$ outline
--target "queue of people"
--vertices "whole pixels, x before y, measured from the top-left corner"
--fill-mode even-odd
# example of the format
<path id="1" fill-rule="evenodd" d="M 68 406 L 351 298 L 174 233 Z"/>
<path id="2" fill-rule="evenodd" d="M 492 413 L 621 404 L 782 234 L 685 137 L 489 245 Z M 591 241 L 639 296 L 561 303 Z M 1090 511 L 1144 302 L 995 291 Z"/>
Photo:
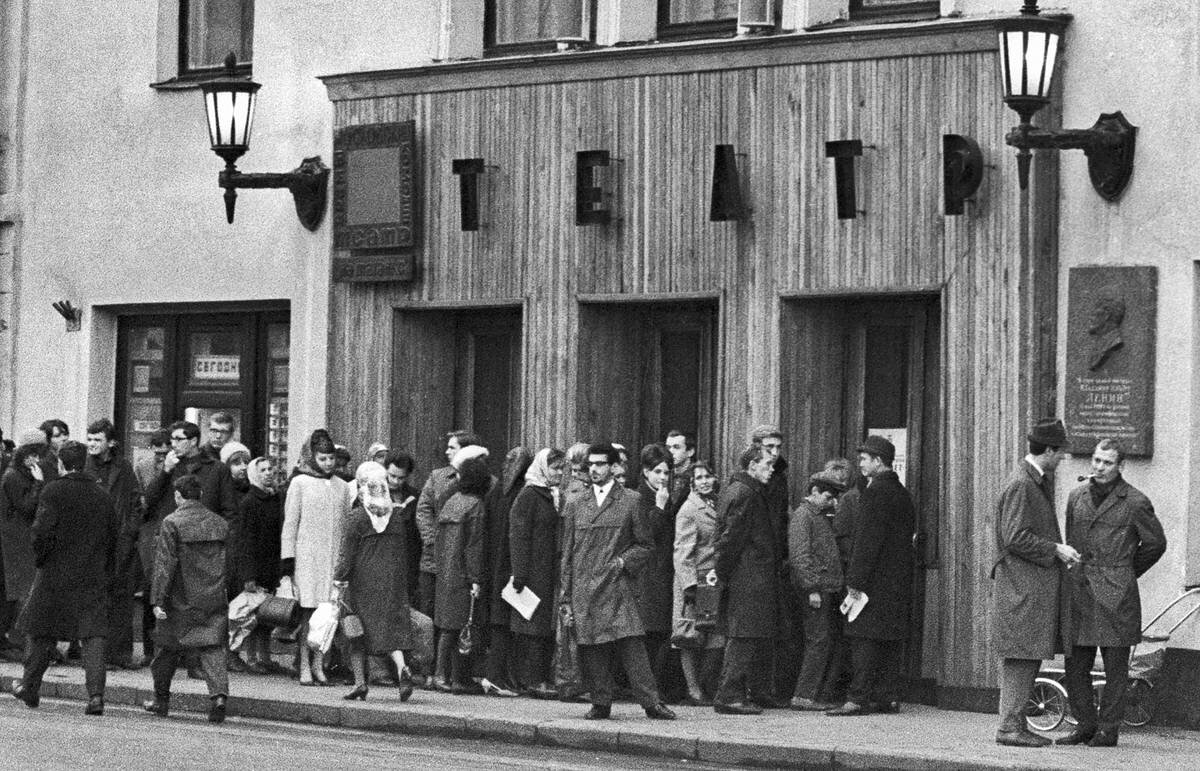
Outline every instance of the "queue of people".
<path id="1" fill-rule="evenodd" d="M 610 718 L 614 700 L 631 697 L 651 719 L 674 719 L 670 704 L 706 705 L 725 715 L 753 715 L 772 708 L 819 711 L 836 718 L 900 710 L 902 650 L 910 633 L 915 521 L 914 502 L 893 467 L 897 450 L 885 437 L 869 436 L 856 449 L 858 474 L 846 459 L 833 458 L 805 478 L 792 509 L 781 432 L 760 426 L 724 485 L 710 462 L 697 458 L 694 438 L 676 430 L 632 458 L 620 444 L 606 443 L 510 450 L 496 467 L 476 436 L 463 430 L 446 434 L 446 466 L 431 471 L 419 492 L 409 483 L 417 469 L 411 454 L 375 443 L 347 481 L 348 453 L 321 428 L 313 432 L 290 476 L 233 440 L 233 420 L 220 413 L 212 417 L 206 444 L 196 423 L 177 421 L 150 439 L 154 454 L 134 469 L 118 450 L 111 421 L 90 423 L 85 444 L 73 442 L 61 420 L 21 433 L 0 483 L 5 639 L 26 665 L 13 693 L 32 708 L 59 639 L 77 644 L 87 673 L 88 714 L 102 714 L 105 668 L 151 666 L 155 695 L 145 709 L 165 716 L 176 667 L 208 682 L 212 722 L 225 719 L 229 671 L 290 675 L 306 686 L 326 685 L 339 674 L 353 685 L 345 699 L 366 699 L 374 684 L 395 687 L 402 702 L 417 690 L 589 701 L 588 719 Z M 1029 433 L 1029 453 L 1002 496 L 996 519 L 997 646 L 1002 658 L 999 743 L 1021 747 L 1048 743 L 1025 728 L 1022 709 L 1040 660 L 1064 648 L 1077 728 L 1061 744 L 1115 745 L 1125 670 L 1140 618 L 1136 579 L 1162 555 L 1166 542 L 1148 499 L 1122 479 L 1123 449 L 1109 438 L 1095 446 L 1092 475 L 1070 494 L 1064 533 L 1055 518 L 1051 477 L 1067 440 L 1060 421 L 1042 421 Z M 245 593 L 293 598 L 299 607 L 296 629 L 254 628 L 228 648 L 227 603 Z M 306 645 L 318 609 L 331 605 L 343 621 L 333 646 Z M 1085 683 L 1097 648 L 1102 652 L 1109 684 L 1098 707 Z M 133 616 L 141 616 L 145 658 L 133 657 Z"/>

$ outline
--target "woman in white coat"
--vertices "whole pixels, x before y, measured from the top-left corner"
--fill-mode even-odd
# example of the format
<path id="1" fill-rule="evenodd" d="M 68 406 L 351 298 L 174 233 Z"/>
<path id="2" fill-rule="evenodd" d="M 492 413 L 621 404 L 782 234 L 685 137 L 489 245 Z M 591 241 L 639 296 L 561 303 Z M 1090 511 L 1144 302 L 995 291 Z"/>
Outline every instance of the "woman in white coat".
<path id="1" fill-rule="evenodd" d="M 307 636 L 309 619 L 316 606 L 331 599 L 335 563 L 342 530 L 347 520 L 354 498 L 352 486 L 332 474 L 336 461 L 334 444 L 324 431 L 315 432 L 309 443 L 311 460 L 301 464 L 287 491 L 281 546 L 281 574 L 291 575 L 296 598 L 302 610 L 299 681 L 302 685 L 327 684 L 323 666 L 323 654 L 311 651 L 303 642 Z"/>
<path id="2" fill-rule="evenodd" d="M 689 694 L 684 703 L 692 705 L 707 705 L 711 703 L 709 695 L 714 689 L 721 665 L 721 654 L 725 641 L 724 637 L 715 631 L 694 629 L 696 587 L 716 565 L 715 545 L 720 529 L 716 509 L 716 478 L 707 462 L 697 460 L 690 469 L 691 492 L 678 511 L 675 521 L 673 615 L 673 645 L 680 649 L 680 658 Z"/>

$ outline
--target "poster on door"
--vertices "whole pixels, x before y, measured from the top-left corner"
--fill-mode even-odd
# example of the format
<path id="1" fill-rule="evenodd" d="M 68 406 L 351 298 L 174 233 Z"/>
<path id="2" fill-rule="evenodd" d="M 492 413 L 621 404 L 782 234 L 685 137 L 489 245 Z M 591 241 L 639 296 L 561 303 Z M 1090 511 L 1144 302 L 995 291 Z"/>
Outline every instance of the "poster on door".
<path id="1" fill-rule="evenodd" d="M 869 428 L 866 434 L 882 436 L 894 445 L 896 452 L 892 467 L 905 487 L 909 486 L 906 474 L 907 461 L 907 438 L 908 430 L 904 428 Z"/>

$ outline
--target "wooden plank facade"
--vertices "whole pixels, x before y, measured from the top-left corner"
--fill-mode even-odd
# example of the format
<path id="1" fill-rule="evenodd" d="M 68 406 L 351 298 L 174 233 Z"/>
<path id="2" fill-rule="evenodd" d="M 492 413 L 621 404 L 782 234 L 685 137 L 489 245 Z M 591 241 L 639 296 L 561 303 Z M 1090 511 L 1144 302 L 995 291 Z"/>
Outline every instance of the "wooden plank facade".
<path id="1" fill-rule="evenodd" d="M 715 317 L 711 433 L 701 451 L 727 471 L 755 424 L 782 423 L 787 435 L 793 490 L 830 455 L 851 455 L 856 438 L 829 427 L 842 421 L 848 360 L 841 339 L 856 303 L 904 300 L 924 314 L 916 341 L 921 393 L 906 397 L 922 434 L 910 440 L 910 484 L 918 487 L 927 542 L 921 674 L 938 684 L 941 703 L 984 706 L 996 675 L 990 644 L 992 510 L 1002 481 L 1023 452 L 1023 426 L 1054 405 L 1055 168 L 1038 159 L 1024 241 L 1015 163 L 1003 135 L 1016 118 L 999 99 L 995 29 L 988 21 L 943 21 L 885 33 L 803 33 L 776 40 L 667 45 L 326 77 L 335 109 L 335 128 L 412 119 L 416 121 L 422 184 L 421 278 L 410 284 L 334 283 L 331 300 L 329 426 L 348 445 L 359 447 L 381 437 L 416 449 L 423 465 L 440 458 L 440 439 L 452 418 L 427 373 L 453 367 L 448 321 L 457 310 L 504 307 L 521 313 L 521 347 L 515 438 L 529 447 L 565 446 L 617 425 L 622 398 L 606 403 L 593 420 L 583 400 L 597 375 L 624 384 L 631 375 L 611 347 L 635 344 L 616 335 L 597 343 L 596 306 L 620 312 L 621 301 L 651 303 L 657 308 L 710 309 Z M 942 215 L 942 136 L 950 132 L 975 138 L 989 165 L 982 186 L 962 217 Z M 615 159 L 614 222 L 604 227 L 575 225 L 575 156 L 582 150 L 608 150 Z M 709 198 L 716 144 L 733 144 L 750 214 L 740 222 L 709 222 Z M 480 232 L 461 232 L 453 159 L 481 157 L 490 165 L 490 200 Z M 857 162 L 859 217 L 836 219 L 833 168 L 825 142 L 859 138 L 867 148 Z"/>

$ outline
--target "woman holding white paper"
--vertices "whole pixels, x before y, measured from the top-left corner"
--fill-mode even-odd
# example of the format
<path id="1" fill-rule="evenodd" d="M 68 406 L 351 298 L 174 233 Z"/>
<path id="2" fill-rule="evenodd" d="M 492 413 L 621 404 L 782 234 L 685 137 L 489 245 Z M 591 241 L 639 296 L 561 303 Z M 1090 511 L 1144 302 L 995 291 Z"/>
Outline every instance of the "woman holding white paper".
<path id="1" fill-rule="evenodd" d="M 519 592 L 527 588 L 541 600 L 528 621 L 518 613 L 511 614 L 511 629 L 517 635 L 525 651 L 523 671 L 519 674 L 523 688 L 537 697 L 555 697 L 551 667 L 555 629 L 553 611 L 557 577 L 557 546 L 561 483 L 566 463 L 564 451 L 553 448 L 544 448 L 537 453 L 525 476 L 525 486 L 517 496 L 509 515 L 509 539 L 511 556 L 513 588 Z"/>

